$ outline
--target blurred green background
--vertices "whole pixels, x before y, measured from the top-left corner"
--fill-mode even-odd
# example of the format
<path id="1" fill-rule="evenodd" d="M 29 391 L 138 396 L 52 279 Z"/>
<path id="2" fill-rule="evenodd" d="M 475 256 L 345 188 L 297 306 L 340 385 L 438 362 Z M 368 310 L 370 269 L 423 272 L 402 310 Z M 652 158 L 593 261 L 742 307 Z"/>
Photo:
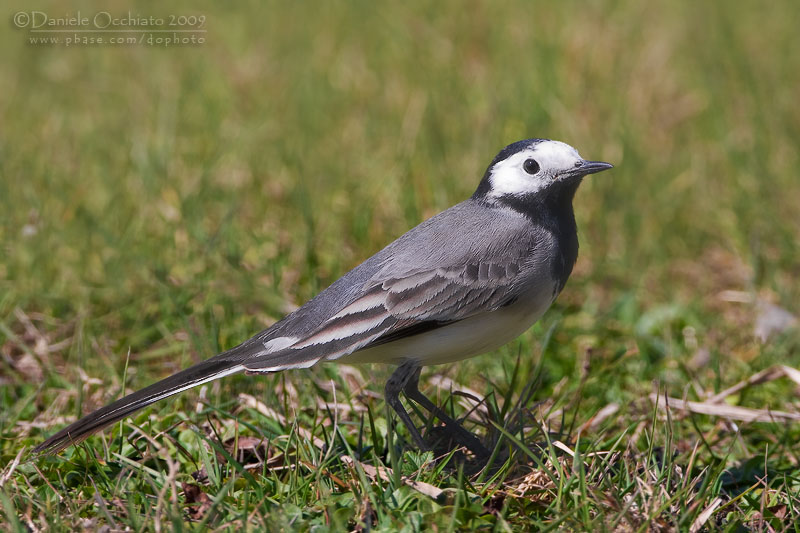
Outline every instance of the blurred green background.
<path id="1" fill-rule="evenodd" d="M 584 157 L 612 162 L 616 169 L 587 180 L 574 200 L 582 251 L 574 275 L 553 311 L 522 340 L 502 350 L 509 366 L 518 352 L 538 360 L 543 333 L 555 326 L 541 394 L 545 398 L 560 380 L 575 378 L 588 348 L 606 369 L 586 390 L 599 404 L 641 397 L 658 378 L 677 395 L 690 379 L 715 390 L 775 362 L 800 365 L 797 335 L 785 334 L 766 346 L 753 341 L 756 307 L 719 298 L 722 291 L 741 291 L 800 314 L 800 211 L 798 3 L 791 1 L 644 2 L 611 0 L 554 2 L 252 3 L 248 4 L 109 2 L 101 8 L 115 16 L 205 15 L 204 44 L 185 46 L 32 44 L 29 29 L 14 27 L 14 12 L 39 10 L 53 17 L 81 11 L 90 18 L 101 9 L 83 2 L 6 3 L 3 11 L 8 22 L 0 37 L 0 335 L 3 344 L 0 383 L 6 416 L 1 415 L 4 457 L 14 457 L 19 446 L 17 420 L 34 420 L 60 391 L 86 381 L 81 372 L 108 385 L 88 401 L 93 408 L 116 395 L 129 352 L 128 385 L 134 388 L 237 343 L 275 321 L 412 226 L 472 194 L 490 159 L 506 144 L 527 137 L 554 138 L 576 146 Z M 448 371 L 461 382 L 486 390 L 480 375 L 501 376 L 499 359 L 483 356 Z M 52 343 L 67 339 L 63 346 L 35 357 L 33 370 L 22 367 L 27 316 Z M 82 407 L 79 393 L 56 402 L 57 415 L 75 415 Z M 31 444 L 41 432 L 26 432 Z"/>
<path id="2" fill-rule="evenodd" d="M 3 32 L 0 97 L 2 109 L 2 280 L 4 297 L 15 305 L 66 315 L 85 309 L 109 313 L 138 299 L 202 288 L 203 298 L 235 301 L 242 316 L 252 309 L 276 318 L 272 295 L 301 302 L 412 225 L 471 194 L 490 158 L 507 143 L 532 136 L 560 139 L 577 146 L 584 156 L 615 162 L 618 170 L 586 182 L 575 202 L 582 241 L 581 278 L 619 277 L 610 288 L 629 290 L 652 278 L 654 294 L 637 293 L 645 305 L 700 293 L 670 276 L 670 268 L 685 261 L 701 264 L 717 249 L 752 270 L 751 282 L 792 303 L 797 297 L 800 180 L 795 177 L 798 166 L 800 56 L 794 54 L 796 5 L 766 9 L 757 2 L 644 4 L 619 2 L 484 4 L 378 6 L 358 1 L 343 7 L 282 2 L 231 8 L 211 4 L 168 8 L 112 2 L 105 11 L 159 16 L 182 12 L 207 15 L 205 44 L 196 46 L 37 46 L 27 43 L 29 33 L 13 27 Z M 55 3 L 40 7 L 52 16 L 77 10 L 80 5 Z"/>

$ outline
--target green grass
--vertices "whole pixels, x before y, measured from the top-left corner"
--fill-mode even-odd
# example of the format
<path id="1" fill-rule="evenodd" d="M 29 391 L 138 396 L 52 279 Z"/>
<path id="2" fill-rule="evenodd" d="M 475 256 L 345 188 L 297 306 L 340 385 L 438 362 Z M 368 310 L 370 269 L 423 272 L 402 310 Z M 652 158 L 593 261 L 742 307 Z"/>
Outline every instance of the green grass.
<path id="1" fill-rule="evenodd" d="M 135 531 L 225 529 L 326 531 L 615 530 L 687 530 L 709 508 L 705 530 L 796 530 L 800 509 L 800 423 L 740 422 L 654 407 L 651 392 L 699 402 L 776 363 L 800 368 L 800 334 L 790 329 L 761 344 L 752 335 L 759 307 L 725 300 L 721 291 L 739 291 L 800 315 L 800 214 L 797 8 L 794 2 L 620 2 L 404 3 L 378 8 L 370 2 L 308 6 L 299 1 L 237 8 L 209 3 L 171 7 L 115 2 L 103 9 L 115 14 L 207 16 L 206 44 L 195 46 L 35 46 L 10 22 L 14 11 L 37 9 L 54 16 L 97 8 L 61 2 L 3 7 L 8 26 L 0 36 L 0 457 L 0 526 L 7 530 L 130 528 Z M 158 404 L 57 457 L 28 462 L 21 454 L 76 416 L 235 344 L 266 327 L 412 226 L 471 194 L 488 162 L 503 145 L 532 135 L 563 140 L 617 168 L 587 180 L 575 199 L 582 253 L 572 278 L 553 309 L 523 337 L 491 355 L 423 371 L 422 389 L 461 416 L 475 403 L 430 384 L 438 374 L 487 398 L 484 410 L 466 423 L 483 437 L 501 438 L 495 468 L 479 471 L 451 456 L 438 461 L 415 451 L 403 427 L 395 431 L 380 393 L 391 368 L 326 366 L 265 377 L 234 377 Z M 742 407 L 798 412 L 797 384 L 785 378 L 746 388 L 726 401 Z M 434 498 L 409 485 L 402 476 L 440 488 Z"/>

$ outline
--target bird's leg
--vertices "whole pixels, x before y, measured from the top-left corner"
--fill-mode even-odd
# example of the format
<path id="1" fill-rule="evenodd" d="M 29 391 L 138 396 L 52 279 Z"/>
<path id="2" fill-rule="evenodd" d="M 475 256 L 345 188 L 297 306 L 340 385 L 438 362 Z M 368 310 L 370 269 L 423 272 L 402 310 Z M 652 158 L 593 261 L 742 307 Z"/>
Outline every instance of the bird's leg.
<path id="1" fill-rule="evenodd" d="M 412 437 L 420 448 L 425 451 L 431 450 L 425 442 L 416 426 L 413 423 L 409 415 L 402 404 L 399 398 L 399 393 L 405 390 L 410 379 L 414 381 L 416 389 L 416 383 L 419 378 L 419 367 L 414 361 L 409 361 L 400 365 L 392 374 L 386 384 L 385 389 L 385 399 L 406 426 Z"/>
<path id="2" fill-rule="evenodd" d="M 412 375 L 406 379 L 403 391 L 406 397 L 416 402 L 442 421 L 447 429 L 451 434 L 454 440 L 474 453 L 477 457 L 489 457 L 490 453 L 481 443 L 479 439 L 473 434 L 468 431 L 458 422 L 446 414 L 442 409 L 437 406 L 418 389 L 418 384 L 421 368 L 416 366 Z"/>

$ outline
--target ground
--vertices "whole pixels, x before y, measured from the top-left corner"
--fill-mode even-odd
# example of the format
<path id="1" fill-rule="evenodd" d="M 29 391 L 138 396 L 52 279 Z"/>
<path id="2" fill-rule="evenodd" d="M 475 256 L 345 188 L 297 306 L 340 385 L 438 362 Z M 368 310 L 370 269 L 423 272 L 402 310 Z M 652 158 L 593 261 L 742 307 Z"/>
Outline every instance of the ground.
<path id="1" fill-rule="evenodd" d="M 60 2 L 3 6 L 8 26 L 0 37 L 0 527 L 9 530 L 222 530 L 236 528 L 314 531 L 533 530 L 688 531 L 794 530 L 798 517 L 799 404 L 800 224 L 798 161 L 800 69 L 794 1 L 774 2 L 769 9 L 749 1 L 646 3 L 625 0 L 581 2 L 337 4 L 269 3 L 265 5 L 110 3 L 103 12 L 157 17 L 204 16 L 202 44 L 37 44 L 31 30 L 15 12 L 95 16 L 99 9 Z M 229 378 L 157 404 L 56 457 L 31 459 L 26 452 L 77 416 L 226 348 L 270 325 L 409 228 L 471 194 L 489 161 L 505 144 L 527 137 L 548 137 L 574 144 L 585 158 L 610 161 L 615 169 L 587 179 L 574 200 L 581 247 L 575 272 L 552 310 L 518 340 L 490 355 L 423 371 L 421 387 L 496 449 L 492 468 L 484 468 L 442 441 L 431 454 L 417 451 L 403 427 L 394 428 L 380 392 L 391 368 L 328 365 L 270 376 Z M 432 440 L 442 433 L 436 421 L 414 412 Z"/>

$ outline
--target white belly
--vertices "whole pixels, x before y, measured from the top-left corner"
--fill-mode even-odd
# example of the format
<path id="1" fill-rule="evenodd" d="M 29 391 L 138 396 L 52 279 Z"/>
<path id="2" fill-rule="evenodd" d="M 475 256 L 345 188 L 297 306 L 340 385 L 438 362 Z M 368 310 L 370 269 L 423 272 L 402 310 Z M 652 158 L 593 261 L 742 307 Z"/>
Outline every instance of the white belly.
<path id="1" fill-rule="evenodd" d="M 524 294 L 514 303 L 497 311 L 481 314 L 423 333 L 378 346 L 357 351 L 338 360 L 347 363 L 390 363 L 399 364 L 408 360 L 416 360 L 422 365 L 431 365 L 452 362 L 475 356 L 495 349 L 515 339 L 537 321 L 551 305 L 555 297 L 552 284 L 542 284 Z"/>

